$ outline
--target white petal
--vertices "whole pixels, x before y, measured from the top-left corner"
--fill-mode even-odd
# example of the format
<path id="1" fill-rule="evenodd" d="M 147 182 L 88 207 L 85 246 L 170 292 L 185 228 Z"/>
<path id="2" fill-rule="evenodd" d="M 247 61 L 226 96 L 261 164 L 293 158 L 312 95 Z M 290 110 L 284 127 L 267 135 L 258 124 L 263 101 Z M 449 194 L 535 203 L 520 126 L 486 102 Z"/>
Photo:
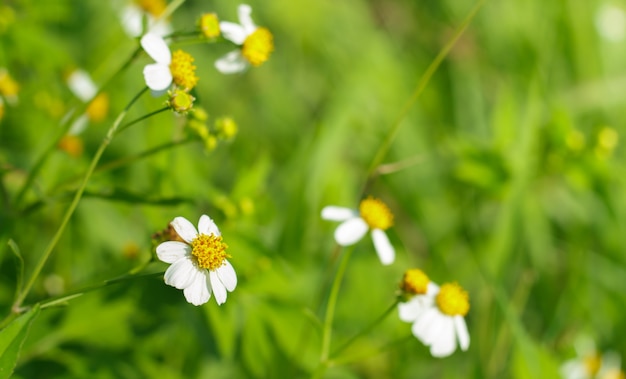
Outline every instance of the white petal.
<path id="1" fill-rule="evenodd" d="M 215 223 L 210 217 L 206 215 L 202 215 L 200 218 L 198 225 L 198 231 L 200 234 L 220 236 L 221 234 L 218 228 Z"/>
<path id="2" fill-rule="evenodd" d="M 171 53 L 169 48 L 166 43 L 162 37 L 154 33 L 147 33 L 142 37 L 140 41 L 141 45 L 148 55 L 158 63 L 168 66 L 171 62 Z"/>
<path id="3" fill-rule="evenodd" d="M 136 6 L 131 5 L 124 8 L 120 17 L 123 28 L 128 36 L 133 37 L 139 36 L 142 32 L 142 11 Z"/>
<path id="4" fill-rule="evenodd" d="M 209 271 L 209 276 L 210 282 L 217 304 L 220 305 L 226 301 L 227 295 L 226 289 L 219 278 L 215 271 Z"/>
<path id="5" fill-rule="evenodd" d="M 427 286 L 427 291 L 426 295 L 432 297 L 436 296 L 439 292 L 439 286 L 435 283 L 431 281 L 430 281 Z"/>
<path id="6" fill-rule="evenodd" d="M 354 210 L 349 208 L 334 206 L 327 206 L 322 209 L 321 214 L 322 219 L 326 220 L 335 221 L 344 221 L 355 217 L 359 214 Z"/>
<path id="7" fill-rule="evenodd" d="M 454 321 L 457 337 L 458 335 L 459 345 L 461 350 L 465 351 L 469 348 L 470 342 L 470 338 L 466 323 L 463 317 L 459 315 L 453 317 Z"/>
<path id="8" fill-rule="evenodd" d="M 151 90 L 156 91 L 162 91 L 166 89 L 171 85 L 172 81 L 172 77 L 171 72 L 168 66 L 158 63 L 150 64 L 145 66 L 143 71 L 144 77 L 146 84 Z"/>
<path id="9" fill-rule="evenodd" d="M 89 118 L 86 114 L 82 114 L 84 115 L 79 116 L 72 124 L 69 131 L 68 132 L 69 135 L 73 135 L 75 136 L 81 134 L 86 128 L 88 124 Z"/>
<path id="10" fill-rule="evenodd" d="M 218 276 L 220 280 L 228 291 L 231 292 L 236 288 L 237 282 L 237 277 L 233 267 L 226 259 L 223 264 L 223 265 L 216 270 Z"/>
<path id="11" fill-rule="evenodd" d="M 245 70 L 248 66 L 248 63 L 242 55 L 240 50 L 235 50 L 228 53 L 219 59 L 215 62 L 215 66 L 217 70 L 224 74 L 231 74 L 241 72 Z"/>
<path id="12" fill-rule="evenodd" d="M 187 242 L 190 243 L 197 237 L 198 233 L 194 225 L 184 217 L 177 217 L 170 223 L 180 237 Z"/>
<path id="13" fill-rule="evenodd" d="M 249 5 L 245 4 L 241 4 L 238 8 L 238 15 L 241 26 L 243 27 L 247 35 L 251 34 L 257 28 L 253 21 L 251 17 L 252 9 Z"/>
<path id="14" fill-rule="evenodd" d="M 372 229 L 372 239 L 377 253 L 380 260 L 383 265 L 388 265 L 393 263 L 395 259 L 395 251 L 388 238 L 386 234 L 383 230 L 379 229 Z"/>
<path id="15" fill-rule="evenodd" d="M 456 339 L 453 318 L 449 317 L 441 317 L 437 322 L 442 325 L 439 328 L 439 332 L 432 344 L 430 350 L 431 354 L 435 357 L 445 357 L 451 354 L 455 351 L 456 347 Z"/>
<path id="16" fill-rule="evenodd" d="M 428 308 L 422 313 L 412 326 L 412 334 L 416 337 L 426 345 L 430 345 L 435 339 L 439 331 L 437 328 L 438 324 L 437 321 L 439 317 L 439 312 L 432 308 Z"/>
<path id="17" fill-rule="evenodd" d="M 86 71 L 79 69 L 72 72 L 72 73 L 67 80 L 68 85 L 70 89 L 74 94 L 76 96 L 84 102 L 87 102 L 95 96 L 97 92 L 97 88 L 95 84 L 90 77 Z"/>
<path id="18" fill-rule="evenodd" d="M 210 284 L 208 283 L 207 270 L 199 271 L 194 280 L 189 286 L 184 289 L 184 295 L 187 301 L 192 304 L 197 306 L 206 303 L 210 299 L 211 295 Z"/>
<path id="19" fill-rule="evenodd" d="M 416 321 L 419 317 L 425 310 L 425 304 L 423 300 L 423 296 L 416 295 L 407 302 L 402 302 L 398 304 L 399 318 L 403 321 L 408 322 L 412 322 Z"/>
<path id="20" fill-rule="evenodd" d="M 172 29 L 169 23 L 164 19 L 157 19 L 151 16 L 148 16 L 148 31 L 153 34 L 155 34 L 162 37 L 168 35 L 172 33 Z"/>
<path id="21" fill-rule="evenodd" d="M 173 263 L 191 253 L 191 247 L 187 244 L 177 241 L 166 241 L 157 246 L 156 251 L 158 258 L 162 261 L 166 263 Z"/>
<path id="22" fill-rule="evenodd" d="M 351 245 L 357 242 L 365 235 L 369 228 L 363 219 L 357 217 L 348 220 L 339 225 L 334 234 L 336 240 L 339 245 L 346 246 Z"/>
<path id="23" fill-rule="evenodd" d="M 241 25 L 231 22 L 223 21 L 219 23 L 220 27 L 220 31 L 224 37 L 226 39 L 238 45 L 242 45 L 247 37 L 245 29 Z"/>
<path id="24" fill-rule="evenodd" d="M 193 264 L 191 260 L 187 258 L 181 258 L 173 263 L 165 272 L 165 283 L 178 289 L 183 289 L 191 285 L 198 271 L 198 270 Z"/>

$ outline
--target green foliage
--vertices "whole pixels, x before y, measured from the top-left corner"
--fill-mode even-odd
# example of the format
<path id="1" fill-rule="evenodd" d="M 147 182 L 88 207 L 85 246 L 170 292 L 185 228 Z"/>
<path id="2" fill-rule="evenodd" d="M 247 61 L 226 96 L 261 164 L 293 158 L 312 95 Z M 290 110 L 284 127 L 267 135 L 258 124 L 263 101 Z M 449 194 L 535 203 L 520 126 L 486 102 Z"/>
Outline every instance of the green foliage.
<path id="1" fill-rule="evenodd" d="M 317 377 L 332 378 L 556 378 L 563 362 L 576 357 L 578 337 L 590 336 L 599 351 L 626 357 L 626 254 L 626 152 L 624 145 L 626 51 L 623 47 L 626 9 L 620 1 L 486 1 L 403 116 L 403 109 L 428 67 L 447 44 L 476 2 L 452 0 L 251 1 L 253 21 L 273 32 L 275 50 L 266 63 L 237 74 L 225 75 L 215 70 L 214 61 L 237 47 L 223 39 L 196 39 L 197 21 L 204 12 L 215 12 L 221 21 L 238 21 L 236 2 L 186 0 L 166 19 L 178 35 L 167 42 L 193 55 L 199 83 L 190 93 L 208 116 L 179 115 L 164 109 L 167 96 L 141 95 L 128 111 L 117 134 L 112 135 L 57 243 L 53 241 L 99 147 L 119 114 L 145 85 L 142 70 L 153 61 L 140 47 L 138 38 L 126 34 L 119 15 L 132 1 L 19 0 L 0 3 L 0 66 L 20 85 L 16 102 L 0 88 L 0 305 L 0 376 L 24 378 L 298 378 Z M 335 357 L 333 352 L 369 325 L 395 301 L 404 270 L 418 266 L 436 283 L 456 281 L 469 292 L 471 307 L 466 319 L 471 339 L 470 349 L 438 360 L 411 333 L 411 325 L 399 320 L 395 311 Z M 219 307 L 213 297 L 199 308 L 187 303 L 181 291 L 164 284 L 162 274 L 169 266 L 158 260 L 154 248 L 169 237 L 167 226 L 174 217 L 183 216 L 195 224 L 204 213 L 218 224 L 238 277 L 237 287 Z M 343 252 L 332 239 L 338 223 L 320 219 L 320 210 L 329 204 L 354 208 L 367 194 L 383 199 L 394 214 L 394 226 L 386 232 L 397 251 L 394 264 L 382 267 L 368 235 L 355 246 L 340 288 L 333 318 L 329 361 L 320 362 L 329 294 Z M 77 134 L 81 149 L 61 138 L 88 106 L 68 88 L 67 79 L 76 68 L 84 69 L 108 98 L 108 113 Z M 374 176 L 368 177 L 368 168 L 397 121 L 399 129 Z M 235 138 L 214 126 L 220 117 L 232 117 L 238 128 Z M 39 274 L 36 269 L 49 245 L 53 247 Z"/>

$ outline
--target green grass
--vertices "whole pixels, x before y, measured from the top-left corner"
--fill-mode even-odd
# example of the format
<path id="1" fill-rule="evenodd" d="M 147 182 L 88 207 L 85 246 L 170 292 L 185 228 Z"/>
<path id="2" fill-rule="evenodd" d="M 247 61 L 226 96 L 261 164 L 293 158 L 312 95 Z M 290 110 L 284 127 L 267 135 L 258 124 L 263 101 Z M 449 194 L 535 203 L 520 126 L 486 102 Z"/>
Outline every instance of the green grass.
<path id="1" fill-rule="evenodd" d="M 626 60 L 625 40 L 613 41 L 599 33 L 598 13 L 609 1 L 511 2 L 487 0 L 406 113 L 402 111 L 430 66 L 475 5 L 475 1 L 284 1 L 251 1 L 254 21 L 274 33 L 275 50 L 269 61 L 240 75 L 222 75 L 213 68 L 214 61 L 234 47 L 228 43 L 175 44 L 194 56 L 200 81 L 192 94 L 213 120 L 225 114 L 234 118 L 240 128 L 236 137 L 207 152 L 200 140 L 177 143 L 192 135 L 181 117 L 165 111 L 124 130 L 107 147 L 75 211 L 23 305 L 45 304 L 51 298 L 100 285 L 140 267 L 141 275 L 92 290 L 62 306 L 43 307 L 33 320 L 17 361 L 15 377 L 83 378 L 309 378 L 317 372 L 323 378 L 556 378 L 561 363 L 576 356 L 574 343 L 581 334 L 591 337 L 600 351 L 626 355 L 626 257 L 626 158 L 623 146 Z M 115 118 L 144 85 L 142 70 L 152 60 L 143 52 L 102 90 L 110 97 L 110 110 L 105 121 L 93 123 L 81 134 L 85 152 L 76 158 L 54 147 L 19 202 L 17 198 L 38 160 L 62 133 L 62 117 L 81 105 L 64 81 L 76 66 L 84 69 L 101 86 L 131 57 L 139 42 L 124 33 L 117 15 L 126 2 L 19 1 L 0 4 L 0 63 L 20 85 L 18 104 L 6 104 L 0 127 L 0 312 L 9 316 L 19 280 L 19 265 L 9 241 L 20 249 L 26 282 L 58 229 L 93 156 Z M 152 237 L 178 215 L 195 222 L 204 213 L 215 219 L 228 246 L 240 282 L 221 307 L 213 299 L 199 308 L 187 303 L 181 291 L 164 284 Z M 421 267 L 437 283 L 456 281 L 469 292 L 471 308 L 466 318 L 471 338 L 470 350 L 435 359 L 395 312 L 335 357 L 332 352 L 372 322 L 394 302 L 405 269 Z M 355 246 L 339 291 L 332 325 L 331 359 L 337 363 L 323 373 L 318 371 L 327 301 L 341 254 L 332 237 L 338 224 L 320 219 L 324 205 L 355 207 L 364 194 L 383 198 L 396 216 L 389 234 L 397 255 L 394 265 L 381 266 L 368 237 Z M 202 12 L 216 12 L 221 20 L 237 21 L 236 2 L 187 0 L 170 18 L 174 31 L 191 32 Z M 144 94 L 130 110 L 125 123 L 163 107 L 164 98 Z M 381 160 L 381 173 L 366 184 L 369 167 L 400 116 L 397 133 Z M 148 155 L 140 154 L 163 145 L 168 146 Z"/>

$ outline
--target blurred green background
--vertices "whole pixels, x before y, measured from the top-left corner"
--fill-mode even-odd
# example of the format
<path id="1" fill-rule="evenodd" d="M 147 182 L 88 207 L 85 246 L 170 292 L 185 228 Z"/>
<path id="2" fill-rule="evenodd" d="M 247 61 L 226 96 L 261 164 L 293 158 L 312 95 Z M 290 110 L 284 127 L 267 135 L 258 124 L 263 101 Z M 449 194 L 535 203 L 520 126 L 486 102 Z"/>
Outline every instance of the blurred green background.
<path id="1" fill-rule="evenodd" d="M 475 3 L 461 0 L 397 0 L 291 1 L 250 1 L 255 22 L 274 33 L 275 51 L 268 62 L 242 74 L 225 76 L 216 71 L 212 62 L 233 48 L 227 44 L 179 45 L 194 56 L 200 81 L 193 95 L 210 116 L 232 115 L 240 127 L 236 139 L 207 153 L 201 142 L 181 145 L 116 168 L 97 172 L 60 242 L 26 303 L 31 303 L 122 275 L 154 257 L 152 237 L 178 215 L 196 223 L 201 214 L 209 214 L 221 229 L 240 283 L 219 308 L 213 299 L 200 308 L 187 303 L 179 290 L 165 285 L 161 276 L 138 278 L 86 294 L 63 307 L 45 309 L 33 323 L 16 368 L 17 378 L 307 378 L 317 365 L 321 343 L 318 325 L 332 278 L 335 223 L 320 220 L 320 211 L 325 205 L 357 206 L 368 166 L 419 79 Z M 334 347 L 355 334 L 392 304 L 404 270 L 420 266 L 436 282 L 458 281 L 470 293 L 471 309 L 466 319 L 471 337 L 470 349 L 436 360 L 395 314 L 344 353 L 368 358 L 327 370 L 326 378 L 555 378 L 562 362 L 575 356 L 574 342 L 581 333 L 592 337 L 600 350 L 626 354 L 626 168 L 623 144 L 626 96 L 626 1 L 512 1 L 487 1 L 402 122 L 400 131 L 384 163 L 410 161 L 408 168 L 379 177 L 367 193 L 384 199 L 396 216 L 389 234 L 398 254 L 393 266 L 381 266 L 368 239 L 357 245 L 341 289 L 334 326 Z M 80 66 L 102 85 L 132 53 L 139 42 L 125 34 L 118 16 L 126 1 L 4 0 L 0 6 L 0 63 L 20 85 L 19 104 L 7 104 L 0 125 L 0 311 L 9 313 L 16 282 L 15 260 L 6 243 L 12 238 L 22 250 L 27 277 L 62 220 L 80 178 L 114 118 L 143 85 L 142 68 L 152 60 L 143 53 L 103 90 L 110 96 L 110 115 L 83 131 L 84 153 L 76 158 L 58 149 L 51 155 L 21 206 L 13 200 L 35 162 L 59 132 L 62 117 L 80 103 L 65 84 L 68 73 Z M 184 137 L 184 119 L 166 111 L 117 136 L 103 156 L 101 166 Z M 187 0 L 170 19 L 175 31 L 192 31 L 202 12 L 216 12 L 222 20 L 237 21 L 236 2 Z M 161 107 L 164 99 L 145 94 L 126 118 L 131 120 Z M 154 261 L 147 270 L 164 271 L 168 265 Z"/>

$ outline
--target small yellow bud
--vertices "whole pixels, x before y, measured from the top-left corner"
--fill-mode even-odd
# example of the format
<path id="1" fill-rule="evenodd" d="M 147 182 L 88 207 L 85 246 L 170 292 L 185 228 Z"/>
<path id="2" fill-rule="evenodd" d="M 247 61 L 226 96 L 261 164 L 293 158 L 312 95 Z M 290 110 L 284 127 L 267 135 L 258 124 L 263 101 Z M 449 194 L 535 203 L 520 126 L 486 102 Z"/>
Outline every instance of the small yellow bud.
<path id="1" fill-rule="evenodd" d="M 209 39 L 213 39 L 217 37 L 221 34 L 218 17 L 215 13 L 206 13 L 201 16 L 199 23 L 201 32 L 205 37 Z"/>
<path id="2" fill-rule="evenodd" d="M 237 133 L 238 129 L 237 125 L 231 117 L 225 116 L 218 118 L 215 122 L 215 129 L 219 137 L 224 139 L 229 140 L 235 137 Z"/>
<path id="3" fill-rule="evenodd" d="M 178 113 L 185 113 L 193 107 L 193 103 L 195 99 L 192 95 L 185 91 L 178 88 L 172 91 L 168 91 L 169 97 L 167 104 L 171 109 Z"/>

